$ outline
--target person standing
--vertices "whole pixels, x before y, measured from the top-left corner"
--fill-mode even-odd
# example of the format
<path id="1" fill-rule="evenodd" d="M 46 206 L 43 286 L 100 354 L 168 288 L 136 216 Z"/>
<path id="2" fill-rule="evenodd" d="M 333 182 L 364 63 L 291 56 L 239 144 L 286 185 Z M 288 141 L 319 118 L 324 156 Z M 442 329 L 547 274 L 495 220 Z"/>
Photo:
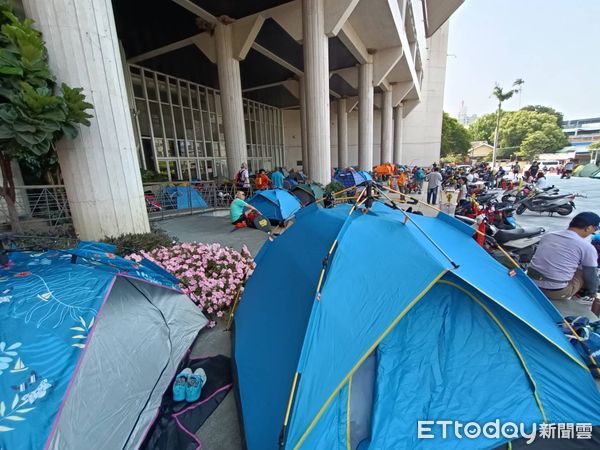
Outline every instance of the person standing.
<path id="1" fill-rule="evenodd" d="M 515 162 L 512 167 L 513 175 L 515 181 L 518 181 L 521 168 L 520 167 L 518 160 L 515 160 Z"/>
<path id="2" fill-rule="evenodd" d="M 271 178 L 274 188 L 278 189 L 282 189 L 283 187 L 284 176 L 281 168 L 278 168 L 271 174 Z"/>
<path id="3" fill-rule="evenodd" d="M 427 203 L 432 204 L 437 204 L 437 196 L 439 188 L 442 184 L 443 179 L 438 167 L 434 163 L 434 168 L 426 177 L 426 181 L 428 182 L 427 199 Z"/>
<path id="4" fill-rule="evenodd" d="M 260 169 L 255 179 L 255 183 L 257 191 L 258 190 L 265 190 L 269 188 L 269 184 L 270 180 L 266 174 L 264 169 Z"/>
<path id="5" fill-rule="evenodd" d="M 416 167 L 413 171 L 415 180 L 416 180 L 418 188 L 418 194 L 422 193 L 424 181 L 426 177 L 425 171 L 420 167 Z"/>
<path id="6" fill-rule="evenodd" d="M 242 163 L 240 169 L 236 175 L 235 180 L 235 184 L 237 189 L 244 192 L 246 194 L 248 194 L 250 187 L 250 183 L 249 174 L 246 163 Z"/>

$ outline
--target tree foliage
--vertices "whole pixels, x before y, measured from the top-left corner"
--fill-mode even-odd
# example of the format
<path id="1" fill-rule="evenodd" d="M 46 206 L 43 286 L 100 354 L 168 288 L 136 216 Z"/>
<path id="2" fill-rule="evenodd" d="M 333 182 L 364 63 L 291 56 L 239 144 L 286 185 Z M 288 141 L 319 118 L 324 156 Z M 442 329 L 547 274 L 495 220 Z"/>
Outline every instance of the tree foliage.
<path id="1" fill-rule="evenodd" d="M 444 112 L 443 114 L 441 146 L 441 156 L 445 157 L 452 154 L 455 155 L 467 155 L 470 148 L 471 136 L 468 130 L 455 118 L 451 117 L 448 113 Z"/>
<path id="2" fill-rule="evenodd" d="M 600 149 L 600 141 L 597 141 L 595 142 L 589 146 L 589 149 L 596 150 L 596 149 Z"/>
<path id="3" fill-rule="evenodd" d="M 568 139 L 558 124 L 556 115 L 551 112 L 544 112 L 524 108 L 518 111 L 503 112 L 500 124 L 498 158 L 509 158 L 515 154 L 530 159 L 541 153 L 552 153 L 568 145 Z M 474 140 L 493 142 L 496 114 L 491 113 L 480 117 L 470 125 L 469 130 Z M 540 133 L 544 136 L 542 140 Z"/>
<path id="4" fill-rule="evenodd" d="M 14 15 L 10 0 L 0 0 L 0 163 L 4 181 L 0 195 L 6 199 L 14 230 L 19 227 L 14 206 L 15 196 L 14 183 L 10 163 L 14 159 L 22 161 L 33 167 L 38 167 L 45 162 L 55 160 L 54 143 L 63 137 L 74 139 L 78 134 L 77 125 L 90 125 L 88 110 L 92 108 L 91 104 L 86 102 L 81 88 L 72 88 L 63 83 L 59 88 L 48 64 L 48 55 L 41 33 L 33 27 L 33 21 L 27 19 L 23 20 Z"/>
<path id="5" fill-rule="evenodd" d="M 493 143 L 496 120 L 496 113 L 490 113 L 479 117 L 473 122 L 470 124 L 468 129 L 474 141 L 485 141 L 489 143 Z"/>
<path id="6" fill-rule="evenodd" d="M 559 127 L 563 125 L 562 124 L 564 117 L 562 113 L 557 111 L 553 108 L 541 105 L 529 105 L 522 108 L 522 110 L 533 111 L 541 113 L 547 113 L 556 116 L 556 120 Z"/>

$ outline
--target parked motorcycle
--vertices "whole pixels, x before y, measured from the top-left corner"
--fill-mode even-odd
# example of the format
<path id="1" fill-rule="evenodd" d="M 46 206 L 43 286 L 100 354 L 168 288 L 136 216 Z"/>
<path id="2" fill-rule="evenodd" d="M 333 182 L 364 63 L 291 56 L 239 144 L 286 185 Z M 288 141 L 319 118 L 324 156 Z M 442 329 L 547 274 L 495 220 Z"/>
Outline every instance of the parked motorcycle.
<path id="1" fill-rule="evenodd" d="M 545 229 L 541 227 L 532 227 L 509 229 L 500 229 L 493 224 L 488 222 L 484 217 L 486 233 L 484 248 L 497 260 L 508 267 L 512 264 L 499 249 L 500 244 L 506 252 L 524 268 L 529 264 L 537 248 Z M 459 220 L 475 228 L 477 227 L 477 220 L 469 217 L 461 216 L 454 216 Z"/>
<path id="2" fill-rule="evenodd" d="M 527 210 L 538 212 L 547 212 L 551 215 L 554 213 L 558 213 L 559 215 L 566 216 L 572 213 L 575 207 L 574 198 L 575 200 L 575 194 L 549 194 L 545 192 L 534 191 L 527 197 L 515 203 L 517 215 L 520 215 Z"/>

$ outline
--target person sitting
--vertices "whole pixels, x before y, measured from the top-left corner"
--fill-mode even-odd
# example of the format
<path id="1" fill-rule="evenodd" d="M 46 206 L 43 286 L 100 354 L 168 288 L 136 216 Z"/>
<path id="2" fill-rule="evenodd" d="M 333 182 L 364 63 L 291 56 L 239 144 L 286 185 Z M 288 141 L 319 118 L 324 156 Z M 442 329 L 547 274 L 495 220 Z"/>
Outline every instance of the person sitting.
<path id="1" fill-rule="evenodd" d="M 282 189 L 283 187 L 284 176 L 282 172 L 282 168 L 278 168 L 278 169 L 274 171 L 271 175 L 271 178 L 274 188 L 278 189 Z"/>
<path id="2" fill-rule="evenodd" d="M 590 304 L 595 315 L 600 314 L 600 299 L 598 295 L 598 278 L 597 274 L 598 262 L 598 255 L 595 248 L 587 238 L 599 230 L 600 216 L 592 212 L 583 212 L 576 215 L 571 221 L 567 230 L 549 233 L 542 236 L 540 243 L 527 271 L 528 275 L 550 300 L 568 300 L 584 288 L 590 299 L 580 299 L 580 303 Z"/>
<path id="3" fill-rule="evenodd" d="M 255 183 L 257 191 L 258 190 L 265 190 L 269 188 L 269 185 L 270 181 L 267 175 L 266 174 L 264 169 L 260 169 L 255 179 Z"/>
<path id="4" fill-rule="evenodd" d="M 238 191 L 235 198 L 230 205 L 230 215 L 231 223 L 238 228 L 242 228 L 244 226 L 251 226 L 256 215 L 260 215 L 260 211 L 245 201 L 246 197 L 244 191 Z"/>
<path id="5" fill-rule="evenodd" d="M 537 188 L 541 190 L 542 190 L 546 189 L 550 187 L 550 185 L 546 178 L 544 173 L 541 171 L 537 173 L 537 178 L 535 183 Z"/>

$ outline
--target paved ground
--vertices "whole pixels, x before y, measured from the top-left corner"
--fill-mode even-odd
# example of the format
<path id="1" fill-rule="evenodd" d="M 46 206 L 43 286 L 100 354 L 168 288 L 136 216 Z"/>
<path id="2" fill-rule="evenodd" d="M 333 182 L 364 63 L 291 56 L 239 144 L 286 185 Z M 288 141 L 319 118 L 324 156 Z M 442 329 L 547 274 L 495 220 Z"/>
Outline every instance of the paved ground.
<path id="1" fill-rule="evenodd" d="M 569 216 L 561 216 L 554 214 L 551 218 L 547 213 L 541 214 L 529 211 L 524 212 L 521 216 L 516 216 L 518 224 L 522 226 L 542 226 L 548 231 L 554 231 L 566 228 L 572 217 L 579 212 L 588 211 L 593 211 L 600 214 L 600 179 L 583 178 L 575 177 L 561 180 L 559 176 L 550 175 L 547 180 L 560 189 L 560 193 L 577 193 L 587 195 L 587 198 L 576 198 L 575 201 L 576 210 Z"/>
<path id="2" fill-rule="evenodd" d="M 251 229 L 232 230 L 228 217 L 222 216 L 193 215 L 180 217 L 159 222 L 158 226 L 182 241 L 211 243 L 216 242 L 239 250 L 244 243 L 254 256 L 259 251 L 267 236 L 261 232 Z M 242 448 L 237 408 L 233 390 L 197 433 L 202 441 L 204 450 L 236 450 Z M 560 188 L 562 192 L 577 192 L 585 194 L 589 197 L 576 199 L 576 210 L 571 216 L 580 211 L 589 210 L 600 212 L 600 180 L 573 178 L 569 180 L 561 180 L 557 177 L 553 177 L 549 180 Z M 220 354 L 231 356 L 231 336 L 222 323 L 211 330 L 204 330 L 197 344 L 192 352 L 193 356 L 208 356 Z M 517 218 L 520 226 L 543 226 L 548 231 L 566 228 L 571 217 L 540 215 L 536 213 L 527 212 Z M 575 303 L 560 302 L 555 304 L 564 315 L 589 315 L 589 308 Z M 431 215 L 432 210 L 423 206 L 416 206 L 414 210 L 420 210 L 427 215 Z"/>

